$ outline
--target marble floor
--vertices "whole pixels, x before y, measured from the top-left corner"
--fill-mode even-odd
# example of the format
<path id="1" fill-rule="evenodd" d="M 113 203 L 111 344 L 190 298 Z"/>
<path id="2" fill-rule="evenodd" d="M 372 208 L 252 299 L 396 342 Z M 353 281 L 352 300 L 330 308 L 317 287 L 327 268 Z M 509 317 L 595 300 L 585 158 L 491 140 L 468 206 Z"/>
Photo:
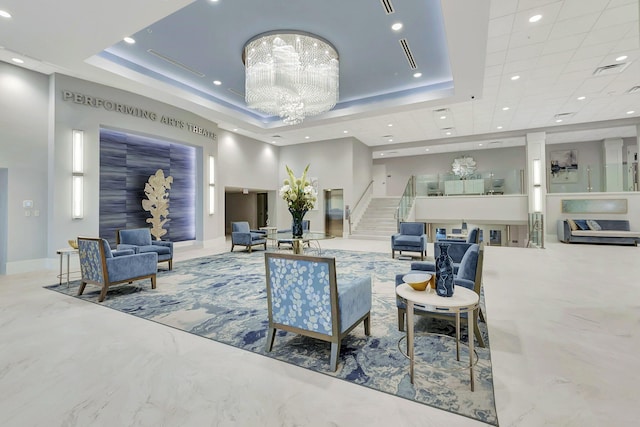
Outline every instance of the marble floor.
<path id="1" fill-rule="evenodd" d="M 0 277 L 0 425 L 5 427 L 46 426 L 476 426 L 482 423 L 316 373 L 44 289 L 42 285 L 56 282 L 56 270 Z M 486 247 L 484 282 L 498 416 L 500 426 L 636 426 L 640 417 L 637 395 L 640 372 L 640 248 L 590 245 L 568 245 L 551 242 L 544 250 L 498 247 Z M 323 242 L 323 247 L 389 252 L 389 242 L 338 239 Z M 209 248 L 177 248 L 176 268 L 180 260 L 229 250 L 230 244 Z"/>

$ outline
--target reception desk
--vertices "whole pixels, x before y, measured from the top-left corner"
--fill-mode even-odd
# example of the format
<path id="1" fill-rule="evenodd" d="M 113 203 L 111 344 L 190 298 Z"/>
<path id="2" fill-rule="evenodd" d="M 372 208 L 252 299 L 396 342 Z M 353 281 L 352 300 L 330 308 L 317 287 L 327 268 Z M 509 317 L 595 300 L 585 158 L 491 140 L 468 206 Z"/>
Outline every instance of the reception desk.
<path id="1" fill-rule="evenodd" d="M 444 194 L 446 195 L 483 194 L 485 193 L 484 184 L 485 186 L 485 179 L 471 179 L 467 180 L 460 180 L 444 181 Z"/>

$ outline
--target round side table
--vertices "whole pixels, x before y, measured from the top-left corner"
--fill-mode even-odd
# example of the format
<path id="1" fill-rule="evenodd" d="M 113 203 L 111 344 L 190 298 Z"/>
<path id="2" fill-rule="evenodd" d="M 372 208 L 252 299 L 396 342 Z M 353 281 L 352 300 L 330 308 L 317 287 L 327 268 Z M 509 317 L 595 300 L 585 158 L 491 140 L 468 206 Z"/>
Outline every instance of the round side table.
<path id="1" fill-rule="evenodd" d="M 410 362 L 410 380 L 413 385 L 414 378 L 414 308 L 435 313 L 451 313 L 455 315 L 456 323 L 456 350 L 457 360 L 460 360 L 459 346 L 460 342 L 460 313 L 467 313 L 469 320 L 473 315 L 473 311 L 479 307 L 479 297 L 474 291 L 460 286 L 456 287 L 452 297 L 440 297 L 430 286 L 424 291 L 416 291 L 409 285 L 404 283 L 396 287 L 396 292 L 398 296 L 406 301 L 407 341 L 407 350 Z M 474 332 L 473 324 L 469 321 L 468 326 L 469 368 L 471 391 L 474 391 Z"/>

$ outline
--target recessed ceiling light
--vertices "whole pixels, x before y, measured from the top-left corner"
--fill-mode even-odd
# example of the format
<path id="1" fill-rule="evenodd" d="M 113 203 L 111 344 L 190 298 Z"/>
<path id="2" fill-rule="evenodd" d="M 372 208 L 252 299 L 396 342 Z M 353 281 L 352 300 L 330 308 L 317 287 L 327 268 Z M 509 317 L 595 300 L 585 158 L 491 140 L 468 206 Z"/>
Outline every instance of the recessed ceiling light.
<path id="1" fill-rule="evenodd" d="M 392 30 L 397 31 L 398 31 L 403 28 L 403 24 L 399 22 L 398 22 L 396 23 L 395 23 L 391 26 Z"/>
<path id="2" fill-rule="evenodd" d="M 388 127 L 392 127 L 393 125 L 394 124 L 390 123 L 389 122 Z"/>
<path id="3" fill-rule="evenodd" d="M 0 17 L 9 18 L 11 18 L 12 15 L 8 12 L 3 10 L 0 10 Z"/>
<path id="4" fill-rule="evenodd" d="M 234 132 L 238 131 L 238 128 L 234 128 L 233 130 Z"/>
<path id="5" fill-rule="evenodd" d="M 560 119 L 556 119 L 555 122 L 558 123 L 562 122 L 564 120 Z"/>
<path id="6" fill-rule="evenodd" d="M 529 22 L 534 23 L 539 21 L 542 17 L 542 15 L 538 14 L 536 15 L 534 15 L 529 18 Z"/>
<path id="7" fill-rule="evenodd" d="M 137 41 L 131 37 L 126 37 L 123 39 L 126 43 L 131 44 L 133 44 Z"/>
<path id="8" fill-rule="evenodd" d="M 218 0 L 209 0 L 212 2 L 218 2 Z"/>
<path id="9" fill-rule="evenodd" d="M 451 135 L 451 133 L 452 132 L 448 131 L 446 133 L 447 136 Z"/>
<path id="10" fill-rule="evenodd" d="M 480 146 L 480 147 L 484 145 L 481 143 L 479 143 L 478 146 Z"/>
<path id="11" fill-rule="evenodd" d="M 618 57 L 617 56 L 616 61 L 622 61 L 628 58 L 628 56 L 624 55 Z"/>
<path id="12" fill-rule="evenodd" d="M 503 107 L 502 110 L 505 111 L 509 110 L 509 107 Z"/>
<path id="13" fill-rule="evenodd" d="M 497 129 L 501 129 L 504 127 L 502 126 L 497 126 Z"/>
<path id="14" fill-rule="evenodd" d="M 414 79 L 415 78 L 418 78 L 422 76 L 422 73 L 421 72 L 417 72 L 413 74 Z"/>
<path id="15" fill-rule="evenodd" d="M 311 137 L 309 136 L 305 136 L 305 139 L 309 139 Z"/>
<path id="16" fill-rule="evenodd" d="M 636 112 L 633 110 L 629 110 L 631 111 L 627 111 L 626 114 L 633 114 Z"/>
<path id="17" fill-rule="evenodd" d="M 343 133 L 346 134 L 350 131 L 347 130 L 344 130 Z"/>
<path id="18" fill-rule="evenodd" d="M 218 86 L 222 84 L 221 81 L 218 80 L 214 80 L 213 83 L 214 85 Z"/>
<path id="19" fill-rule="evenodd" d="M 520 77 L 519 75 L 515 75 L 511 77 L 511 80 L 514 81 L 519 79 Z"/>
<path id="20" fill-rule="evenodd" d="M 426 148 L 425 151 L 427 151 L 427 152 L 431 150 L 428 148 Z"/>
<path id="21" fill-rule="evenodd" d="M 585 96 L 581 96 L 576 99 L 578 100 L 584 100 L 587 98 Z"/>
<path id="22" fill-rule="evenodd" d="M 19 58 L 12 58 L 12 61 L 19 64 L 23 64 L 24 62 L 25 61 Z"/>
<path id="23" fill-rule="evenodd" d="M 380 153 L 380 156 L 384 156 L 384 153 Z"/>
<path id="24" fill-rule="evenodd" d="M 393 142 L 393 139 L 389 138 L 391 139 L 388 139 L 388 142 Z"/>
<path id="25" fill-rule="evenodd" d="M 440 119 L 446 119 L 446 115 L 442 115 L 441 117 L 440 115 Z"/>

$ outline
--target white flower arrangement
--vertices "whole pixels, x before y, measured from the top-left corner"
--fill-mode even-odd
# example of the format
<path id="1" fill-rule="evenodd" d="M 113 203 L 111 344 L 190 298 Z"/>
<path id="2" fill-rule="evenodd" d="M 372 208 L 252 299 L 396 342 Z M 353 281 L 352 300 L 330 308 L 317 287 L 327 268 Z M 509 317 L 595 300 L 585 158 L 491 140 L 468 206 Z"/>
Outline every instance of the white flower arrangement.
<path id="1" fill-rule="evenodd" d="M 297 211 L 313 209 L 317 200 L 317 192 L 307 179 L 307 173 L 309 168 L 308 164 L 304 170 L 303 175 L 299 178 L 295 177 L 292 170 L 287 165 L 286 168 L 289 178 L 284 180 L 284 184 L 279 191 L 281 198 L 286 201 L 290 210 L 295 210 Z"/>

